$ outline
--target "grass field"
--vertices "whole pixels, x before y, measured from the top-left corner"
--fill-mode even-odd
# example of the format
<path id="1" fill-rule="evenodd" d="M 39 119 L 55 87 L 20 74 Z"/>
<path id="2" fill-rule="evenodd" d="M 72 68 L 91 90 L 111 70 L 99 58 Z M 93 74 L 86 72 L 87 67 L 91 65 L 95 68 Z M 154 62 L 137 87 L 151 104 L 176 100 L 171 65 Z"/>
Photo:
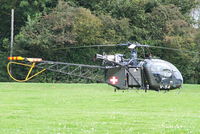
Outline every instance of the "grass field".
<path id="1" fill-rule="evenodd" d="M 146 93 L 143 91 L 129 91 L 121 92 L 123 91 L 114 92 L 112 87 L 104 84 L 64 84 L 20 83 L 0 83 L 0 134 L 79 134 L 126 134 L 143 133 L 162 134 L 166 133 L 170 134 L 189 133 L 193 134 L 196 133 L 200 133 L 200 85 L 184 85 L 179 94 L 177 90 L 172 91 L 167 93 L 161 92 L 150 91 Z"/>

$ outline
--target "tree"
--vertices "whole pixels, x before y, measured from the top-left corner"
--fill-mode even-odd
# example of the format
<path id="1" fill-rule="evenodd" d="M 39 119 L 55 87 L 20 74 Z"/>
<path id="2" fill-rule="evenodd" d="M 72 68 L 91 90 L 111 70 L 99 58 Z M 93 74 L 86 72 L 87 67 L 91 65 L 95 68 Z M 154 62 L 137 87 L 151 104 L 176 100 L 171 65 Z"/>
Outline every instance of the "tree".
<path id="1" fill-rule="evenodd" d="M 86 50 L 68 49 L 68 47 L 75 46 L 122 43 L 129 41 L 135 41 L 160 46 L 170 47 L 185 50 L 194 50 L 198 48 L 198 35 L 196 30 L 191 26 L 192 22 L 189 16 L 188 17 L 190 10 L 198 4 L 195 0 L 132 0 L 90 0 L 86 1 L 80 0 L 71 0 L 59 1 L 55 0 L 41 1 L 37 0 L 31 1 L 24 0 L 22 1 L 5 1 L 0 9 L 6 9 L 10 12 L 11 7 L 15 7 L 19 20 L 17 18 L 17 32 L 20 32 L 15 39 L 17 54 L 24 56 L 40 57 L 51 60 L 85 63 L 92 63 L 92 61 L 88 61 L 88 58 L 93 56 L 93 54 L 97 51 L 89 48 L 85 54 Z M 184 53 L 158 50 L 152 50 L 154 54 L 175 64 L 182 72 L 187 82 L 195 82 L 198 67 L 194 66 L 194 62 L 198 61 L 198 57 Z M 1 41 L 4 37 L 9 37 L 9 27 L 6 27 L 2 33 Z M 4 21 L 0 21 L 0 25 L 5 26 L 8 22 Z M 4 39 L 4 45 L 9 42 Z M 1 16 L 5 12 L 0 12 Z M 5 20 L 5 14 L 2 18 Z M 5 50 L 2 46 L 1 50 Z M 56 8 L 51 8 L 56 6 Z"/>
<path id="2" fill-rule="evenodd" d="M 195 56 L 197 60 L 195 66 L 196 67 L 195 70 L 195 80 L 197 80 L 197 83 L 200 84 L 200 54 L 196 54 Z M 195 42 L 197 45 L 195 51 L 198 51 L 196 52 L 200 53 L 200 29 L 198 29 L 196 34 L 195 37 Z"/>
<path id="3" fill-rule="evenodd" d="M 161 0 L 161 3 L 166 4 L 172 4 L 179 8 L 181 13 L 184 14 L 189 14 L 192 9 L 196 7 L 199 3 L 197 0 Z"/>
<path id="4" fill-rule="evenodd" d="M 97 50 L 89 49 L 86 54 L 84 50 L 68 49 L 68 47 L 73 46 L 93 45 L 100 44 L 107 44 L 118 43 L 123 41 L 127 41 L 131 34 L 128 19 L 115 19 L 108 15 L 104 15 L 98 16 L 92 14 L 90 10 L 83 8 L 69 6 L 66 2 L 60 1 L 56 8 L 52 10 L 52 12 L 43 16 L 38 17 L 33 19 L 29 19 L 26 26 L 22 28 L 20 33 L 16 36 L 15 41 L 16 51 L 15 53 L 22 56 L 39 57 L 49 60 L 85 63 L 89 64 L 94 62 L 92 60 L 90 61 L 87 59 L 92 59 Z"/>
<path id="5" fill-rule="evenodd" d="M 147 23 L 150 25 L 146 25 L 149 32 L 148 37 L 151 40 L 156 41 L 154 40 L 159 40 L 160 44 L 153 44 L 156 45 L 162 46 L 184 50 L 190 50 L 192 51 L 196 49 L 196 44 L 194 41 L 194 36 L 196 32 L 196 31 L 192 26 L 187 20 L 187 19 L 180 11 L 175 5 L 159 5 L 159 6 L 153 9 L 151 13 L 149 13 L 149 18 L 148 16 Z M 186 82 L 195 83 L 194 78 L 196 66 L 195 68 L 194 64 L 196 63 L 197 59 L 193 57 L 194 56 L 188 53 L 182 53 L 173 51 L 169 51 L 165 50 L 165 54 L 163 51 L 155 51 L 155 54 L 159 55 L 162 58 L 171 62 L 177 66 L 179 68 L 183 75 Z"/>
<path id="6" fill-rule="evenodd" d="M 38 15 L 36 14 L 40 14 L 44 11 L 48 11 L 49 9 L 50 8 L 56 6 L 57 2 L 57 0 L 47 0 L 49 1 L 41 0 L 31 0 L 33 1 L 23 0 L 20 1 L 16 0 L 1 0 L 0 3 L 0 36 L 0 43 L 1 45 L 4 38 L 9 38 L 10 36 L 10 25 L 11 9 L 15 9 L 15 34 L 17 34 L 22 26 L 25 25 L 28 16 L 30 16 L 32 18 L 36 16 Z"/>

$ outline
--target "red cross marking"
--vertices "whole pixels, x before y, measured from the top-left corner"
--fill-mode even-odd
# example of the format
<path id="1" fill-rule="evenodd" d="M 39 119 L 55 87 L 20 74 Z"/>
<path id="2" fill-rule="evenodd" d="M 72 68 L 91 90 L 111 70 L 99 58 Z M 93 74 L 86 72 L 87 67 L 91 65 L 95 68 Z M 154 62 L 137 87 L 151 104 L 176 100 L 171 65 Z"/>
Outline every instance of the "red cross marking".
<path id="1" fill-rule="evenodd" d="M 119 81 L 118 78 L 119 77 L 113 76 L 109 78 L 109 82 L 114 85 L 117 84 L 118 84 Z"/>

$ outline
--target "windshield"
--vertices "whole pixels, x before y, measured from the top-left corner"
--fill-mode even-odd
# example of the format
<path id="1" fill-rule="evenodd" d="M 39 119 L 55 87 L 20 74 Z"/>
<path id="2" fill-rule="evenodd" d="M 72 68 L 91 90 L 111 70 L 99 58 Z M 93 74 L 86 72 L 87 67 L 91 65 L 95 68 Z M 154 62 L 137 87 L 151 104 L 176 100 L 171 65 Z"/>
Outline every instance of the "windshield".
<path id="1" fill-rule="evenodd" d="M 183 80 L 182 76 L 178 69 L 173 65 L 170 63 L 169 62 L 157 59 L 152 59 L 150 63 L 150 66 L 149 66 L 153 74 L 159 74 L 165 77 L 171 77 L 173 73 L 173 75 L 177 78 L 175 79 L 179 79 Z"/>

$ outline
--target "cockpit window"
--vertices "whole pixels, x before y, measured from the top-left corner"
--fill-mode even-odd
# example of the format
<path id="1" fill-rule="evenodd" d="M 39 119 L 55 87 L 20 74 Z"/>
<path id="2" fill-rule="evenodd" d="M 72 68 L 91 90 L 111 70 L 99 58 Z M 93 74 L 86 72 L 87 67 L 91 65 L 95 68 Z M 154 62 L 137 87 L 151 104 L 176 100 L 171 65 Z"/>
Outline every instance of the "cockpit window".
<path id="1" fill-rule="evenodd" d="M 182 77 L 180 73 L 177 68 L 170 63 L 163 61 L 157 60 L 159 61 L 156 61 L 152 62 L 151 67 L 150 67 L 153 74 L 158 74 L 167 78 L 172 76 L 173 73 L 174 75 L 177 79 L 182 79 Z"/>
<path id="2" fill-rule="evenodd" d="M 169 69 L 163 69 L 163 72 L 162 70 L 161 75 L 163 75 L 165 77 L 171 77 L 172 75 L 172 71 Z"/>
<path id="3" fill-rule="evenodd" d="M 170 66 L 167 65 L 163 63 L 154 63 L 153 65 L 152 63 L 151 69 L 152 73 L 157 74 L 159 74 L 165 77 L 170 77 L 172 75 L 172 71 L 170 67 Z"/>
<path id="4" fill-rule="evenodd" d="M 156 82 L 161 84 L 166 83 L 170 84 L 171 81 L 171 84 L 179 85 L 183 83 L 183 78 L 179 70 L 172 64 L 166 61 L 158 59 L 146 59 L 145 62 L 145 67 L 147 70 L 150 76 L 151 79 L 153 75 L 155 82 L 156 80 Z M 155 84 L 153 81 L 152 84 Z"/>
<path id="5" fill-rule="evenodd" d="M 174 74 L 175 78 L 183 80 L 182 76 L 180 72 L 174 72 Z"/>

